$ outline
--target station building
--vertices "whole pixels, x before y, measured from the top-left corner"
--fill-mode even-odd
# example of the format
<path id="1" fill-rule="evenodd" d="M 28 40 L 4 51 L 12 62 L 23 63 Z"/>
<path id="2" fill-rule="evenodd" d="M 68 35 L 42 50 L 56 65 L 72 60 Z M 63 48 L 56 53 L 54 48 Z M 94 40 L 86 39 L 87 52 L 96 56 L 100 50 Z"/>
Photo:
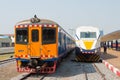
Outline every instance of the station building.
<path id="1" fill-rule="evenodd" d="M 108 34 L 102 36 L 101 38 L 101 42 L 104 43 L 105 43 L 105 46 L 106 44 L 108 48 L 113 48 L 111 49 L 119 50 L 120 52 L 120 30 L 119 30 L 112 32 Z"/>
<path id="2" fill-rule="evenodd" d="M 13 47 L 14 45 L 14 35 L 12 34 L 0 34 L 0 47 Z"/>

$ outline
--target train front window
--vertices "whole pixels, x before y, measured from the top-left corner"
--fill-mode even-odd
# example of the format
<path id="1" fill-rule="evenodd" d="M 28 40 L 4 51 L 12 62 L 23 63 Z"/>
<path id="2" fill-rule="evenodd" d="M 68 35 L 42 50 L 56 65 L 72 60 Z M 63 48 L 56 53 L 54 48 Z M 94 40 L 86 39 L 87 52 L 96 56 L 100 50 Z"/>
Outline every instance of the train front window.
<path id="1" fill-rule="evenodd" d="M 54 28 L 43 27 L 42 30 L 42 44 L 52 44 L 56 42 L 56 29 Z"/>
<path id="2" fill-rule="evenodd" d="M 28 42 L 28 32 L 27 28 L 22 28 L 20 29 L 16 29 L 16 44 L 27 44 Z"/>
<path id="3" fill-rule="evenodd" d="M 80 38 L 96 38 L 96 32 L 81 32 L 80 34 Z"/>

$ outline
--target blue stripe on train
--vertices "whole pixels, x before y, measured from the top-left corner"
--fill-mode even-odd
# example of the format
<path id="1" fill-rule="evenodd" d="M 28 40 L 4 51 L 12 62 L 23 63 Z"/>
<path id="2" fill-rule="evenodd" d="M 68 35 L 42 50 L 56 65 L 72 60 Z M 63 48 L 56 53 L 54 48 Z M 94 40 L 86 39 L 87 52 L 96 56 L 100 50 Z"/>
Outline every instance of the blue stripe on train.
<path id="1" fill-rule="evenodd" d="M 82 52 L 95 52 L 95 49 L 89 50 L 82 49 Z"/>
<path id="2" fill-rule="evenodd" d="M 46 59 L 41 61 L 55 61 L 59 59 L 57 58 L 53 58 L 51 59 Z M 18 60 L 25 62 L 29 62 L 29 59 L 25 59 L 17 58 L 15 59 Z"/>
<path id="3" fill-rule="evenodd" d="M 82 49 L 82 52 L 95 52 L 95 50 L 100 50 L 100 47 L 95 49 L 90 50 Z"/>

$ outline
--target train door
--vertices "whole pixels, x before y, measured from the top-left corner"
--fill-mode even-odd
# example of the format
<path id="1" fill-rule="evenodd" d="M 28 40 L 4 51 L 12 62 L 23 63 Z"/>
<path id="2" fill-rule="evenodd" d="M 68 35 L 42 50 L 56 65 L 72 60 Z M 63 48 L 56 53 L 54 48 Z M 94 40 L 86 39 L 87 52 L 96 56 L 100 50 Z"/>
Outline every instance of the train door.
<path id="1" fill-rule="evenodd" d="M 57 32 L 58 34 L 57 29 L 57 27 L 42 27 L 42 31 L 41 29 L 42 33 L 42 43 L 41 50 L 42 48 L 41 55 L 43 59 L 48 59 L 53 58 L 57 56 L 58 48 L 57 50 L 58 46 L 57 48 L 58 43 L 57 45 L 58 41 L 57 39 L 58 35 Z"/>
<path id="2" fill-rule="evenodd" d="M 30 56 L 34 58 L 39 58 L 40 56 L 40 43 L 41 45 L 40 40 L 41 32 L 40 34 L 41 30 L 40 32 L 40 27 L 30 27 L 30 31 L 29 29 L 30 33 L 29 31 L 30 36 L 29 34 L 30 39 L 29 37 L 30 41 L 29 39 L 30 43 Z"/>

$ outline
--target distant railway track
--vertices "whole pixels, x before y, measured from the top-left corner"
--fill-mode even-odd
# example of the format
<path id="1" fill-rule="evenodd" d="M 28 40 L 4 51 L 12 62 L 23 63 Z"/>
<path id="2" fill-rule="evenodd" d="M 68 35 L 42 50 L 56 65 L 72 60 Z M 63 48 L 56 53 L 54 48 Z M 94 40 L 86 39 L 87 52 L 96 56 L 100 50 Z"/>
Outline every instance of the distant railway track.
<path id="1" fill-rule="evenodd" d="M 2 55 L 14 53 L 14 51 L 12 52 L 6 52 L 0 53 L 0 55 Z"/>
<path id="2" fill-rule="evenodd" d="M 10 62 L 15 61 L 15 58 L 10 58 L 12 59 L 8 59 L 0 61 L 0 65 L 5 64 Z"/>

